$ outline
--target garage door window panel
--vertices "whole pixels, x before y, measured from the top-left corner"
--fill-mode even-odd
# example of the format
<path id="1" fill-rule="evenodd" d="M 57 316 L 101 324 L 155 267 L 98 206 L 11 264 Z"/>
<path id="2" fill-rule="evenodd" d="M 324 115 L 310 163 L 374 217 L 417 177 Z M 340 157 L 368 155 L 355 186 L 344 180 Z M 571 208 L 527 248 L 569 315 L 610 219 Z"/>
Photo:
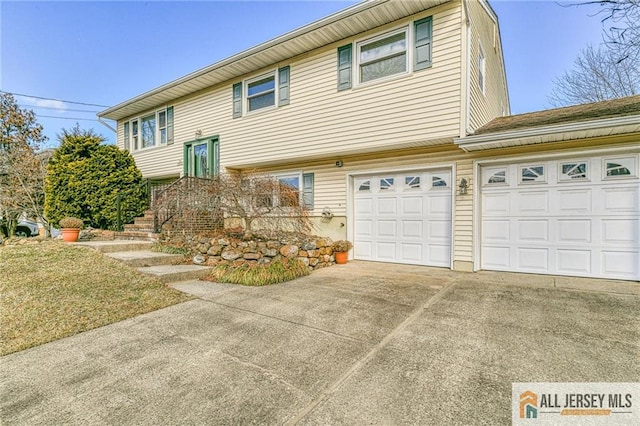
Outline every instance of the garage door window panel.
<path id="1" fill-rule="evenodd" d="M 392 177 L 386 177 L 388 178 L 383 178 L 379 179 L 380 191 L 392 191 L 395 189 L 394 185 L 395 179 Z"/>
<path id="2" fill-rule="evenodd" d="M 449 186 L 446 178 L 442 176 L 438 176 L 434 175 L 433 177 L 432 175 L 432 188 L 436 189 L 441 188 L 446 188 Z"/>
<path id="3" fill-rule="evenodd" d="M 545 173 L 546 169 L 545 165 L 532 165 L 530 166 L 524 166 L 519 168 L 520 184 L 542 183 L 546 183 L 546 175 Z"/>
<path id="4" fill-rule="evenodd" d="M 609 179 L 637 177 L 637 158 L 633 157 L 621 157 L 617 158 L 606 158 L 604 161 L 604 170 L 605 172 L 604 179 Z"/>
<path id="5" fill-rule="evenodd" d="M 419 190 L 421 187 L 421 183 L 420 176 L 405 176 L 405 189 L 410 190 Z"/>
<path id="6" fill-rule="evenodd" d="M 508 183 L 507 178 L 506 167 L 504 168 L 497 168 L 487 169 L 484 171 L 485 179 L 484 183 L 487 185 L 507 185 Z"/>
<path id="7" fill-rule="evenodd" d="M 559 166 L 559 181 L 563 182 L 574 181 L 584 181 L 589 179 L 588 168 L 588 161 L 572 161 L 570 162 L 561 162 Z"/>
<path id="8" fill-rule="evenodd" d="M 362 180 L 356 181 L 356 187 L 358 188 L 358 192 L 370 192 L 371 190 L 371 183 L 370 179 L 365 179 L 367 180 Z"/>

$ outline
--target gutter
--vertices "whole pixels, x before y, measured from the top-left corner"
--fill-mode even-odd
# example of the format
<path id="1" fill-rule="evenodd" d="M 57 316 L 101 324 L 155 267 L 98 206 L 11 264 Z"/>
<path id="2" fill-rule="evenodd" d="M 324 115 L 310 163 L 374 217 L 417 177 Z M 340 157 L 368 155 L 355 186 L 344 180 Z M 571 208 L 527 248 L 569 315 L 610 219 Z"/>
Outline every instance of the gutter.
<path id="1" fill-rule="evenodd" d="M 98 113 L 98 117 L 103 117 L 129 105 L 153 95 L 160 93 L 220 68 L 251 56 L 257 53 L 301 36 L 330 24 L 379 5 L 386 3 L 392 0 L 367 0 L 319 20 L 293 30 L 285 34 L 253 47 L 182 77 L 178 79 L 144 93 Z"/>
<path id="2" fill-rule="evenodd" d="M 561 133 L 567 133 L 579 131 L 585 131 L 609 128 L 613 129 L 624 126 L 638 126 L 638 131 L 640 131 L 640 115 L 618 117 L 594 121 L 552 125 L 543 127 L 531 128 L 521 130 L 498 132 L 458 138 L 454 138 L 454 142 L 462 149 L 466 151 L 473 151 L 484 147 L 490 148 L 493 143 L 503 142 L 511 140 L 545 136 Z"/>

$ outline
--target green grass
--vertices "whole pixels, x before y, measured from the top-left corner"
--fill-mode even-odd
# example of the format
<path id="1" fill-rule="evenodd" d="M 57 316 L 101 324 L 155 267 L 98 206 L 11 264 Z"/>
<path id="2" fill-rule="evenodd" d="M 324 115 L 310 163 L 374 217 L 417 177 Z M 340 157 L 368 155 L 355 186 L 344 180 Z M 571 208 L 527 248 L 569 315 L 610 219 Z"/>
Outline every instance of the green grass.
<path id="1" fill-rule="evenodd" d="M 170 288 L 154 278 L 143 275 L 117 261 L 88 248 L 77 247 L 54 241 L 47 241 L 40 244 L 0 247 L 0 355 L 4 355 L 65 337 L 188 300 L 190 297 Z"/>
<path id="2" fill-rule="evenodd" d="M 217 265 L 206 279 L 217 282 L 238 284 L 250 286 L 260 286 L 274 284 L 292 280 L 299 277 L 309 275 L 308 267 L 303 263 L 295 258 L 284 261 L 277 260 L 265 265 L 251 265 L 245 264 L 241 266 L 234 266 L 227 264 Z"/>

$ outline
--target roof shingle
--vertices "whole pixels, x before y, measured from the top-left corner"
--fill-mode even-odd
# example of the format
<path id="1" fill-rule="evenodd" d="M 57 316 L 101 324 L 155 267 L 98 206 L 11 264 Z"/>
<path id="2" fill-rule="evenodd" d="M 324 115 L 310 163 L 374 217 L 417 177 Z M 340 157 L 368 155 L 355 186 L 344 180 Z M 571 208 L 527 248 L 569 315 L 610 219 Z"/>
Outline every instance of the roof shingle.
<path id="1" fill-rule="evenodd" d="M 503 132 L 559 124 L 565 124 L 619 117 L 635 115 L 640 115 L 640 95 L 592 103 L 534 112 L 495 118 L 475 131 L 474 135 Z"/>

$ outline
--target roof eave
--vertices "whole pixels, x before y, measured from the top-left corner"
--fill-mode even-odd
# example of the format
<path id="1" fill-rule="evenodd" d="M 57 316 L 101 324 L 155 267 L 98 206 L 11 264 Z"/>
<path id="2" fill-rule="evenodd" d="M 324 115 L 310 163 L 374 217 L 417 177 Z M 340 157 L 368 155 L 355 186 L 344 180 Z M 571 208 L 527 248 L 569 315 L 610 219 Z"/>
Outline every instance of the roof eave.
<path id="1" fill-rule="evenodd" d="M 263 53 L 268 50 L 302 37 L 349 18 L 388 3 L 396 3 L 392 0 L 367 0 L 284 34 L 182 77 L 123 102 L 98 113 L 97 117 L 118 120 L 162 104 L 184 96 L 184 91 L 173 98 L 166 93 L 173 89 L 178 92 L 178 86 L 194 83 L 197 87 L 189 92 L 192 93 L 206 88 L 205 83 L 199 83 L 195 80 L 208 76 L 215 77 L 214 73 L 226 67 L 231 76 L 220 80 L 214 84 L 244 75 L 246 71 L 239 65 L 240 71 L 231 69 L 235 65 L 246 59 Z M 333 42 L 353 36 L 353 29 L 344 24 L 343 29 L 329 28 L 339 35 Z M 422 0 L 418 3 L 431 8 L 452 0 Z M 318 46 L 305 45 L 306 51 L 297 52 L 294 56 L 313 50 Z M 274 62 L 265 60 L 260 66 L 268 66 Z M 283 56 L 282 60 L 288 59 Z"/>
<path id="2" fill-rule="evenodd" d="M 616 134 L 627 134 L 640 133 L 640 114 L 631 116 L 619 117 L 583 122 L 577 122 L 545 126 L 516 130 L 468 136 L 454 139 L 454 143 L 467 152 L 544 143 L 557 142 L 573 139 L 582 139 L 589 137 L 609 136 Z"/>

